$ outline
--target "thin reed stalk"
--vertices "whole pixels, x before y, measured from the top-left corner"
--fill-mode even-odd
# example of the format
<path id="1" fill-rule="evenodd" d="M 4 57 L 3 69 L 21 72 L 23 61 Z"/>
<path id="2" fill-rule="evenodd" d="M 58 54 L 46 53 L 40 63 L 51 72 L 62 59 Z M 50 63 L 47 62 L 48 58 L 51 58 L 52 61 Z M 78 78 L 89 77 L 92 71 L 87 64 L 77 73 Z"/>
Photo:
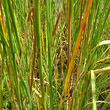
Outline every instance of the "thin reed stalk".
<path id="1" fill-rule="evenodd" d="M 41 101 L 41 109 L 44 110 L 46 109 L 45 95 L 44 82 L 44 77 L 42 69 L 42 55 L 41 40 L 41 28 L 40 24 L 41 26 L 40 21 L 41 23 L 40 18 L 40 2 L 38 0 L 34 0 L 33 2 L 34 12 L 34 22 L 35 34 L 36 40 L 37 44 L 36 42 L 37 46 L 37 53 L 38 67 L 40 79 L 41 92 L 42 96 Z"/>
<path id="2" fill-rule="evenodd" d="M 46 9 L 47 17 L 46 15 L 47 23 L 47 32 L 48 46 L 48 61 L 49 75 L 49 84 L 50 98 L 50 109 L 53 110 L 53 96 L 52 83 L 52 74 L 51 61 L 51 52 L 50 48 L 51 42 L 52 33 L 52 29 L 50 28 L 52 28 L 51 23 L 51 0 L 46 0 Z"/>

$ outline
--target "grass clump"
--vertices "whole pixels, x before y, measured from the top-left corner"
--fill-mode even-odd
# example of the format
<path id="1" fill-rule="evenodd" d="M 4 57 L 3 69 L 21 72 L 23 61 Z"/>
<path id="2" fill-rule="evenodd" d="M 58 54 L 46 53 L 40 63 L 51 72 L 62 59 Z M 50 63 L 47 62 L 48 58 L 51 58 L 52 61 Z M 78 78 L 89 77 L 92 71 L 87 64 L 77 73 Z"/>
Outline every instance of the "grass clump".
<path id="1" fill-rule="evenodd" d="M 1 0 L 0 3 L 0 110 L 6 110 L 10 109 L 15 110 L 35 110 L 33 109 L 42 110 L 85 110 L 83 109 L 92 110 L 105 110 L 110 108 L 110 101 L 109 103 L 110 95 L 110 77 L 109 72 L 110 68 L 109 64 L 110 64 L 109 60 L 110 58 L 109 54 L 110 44 L 110 27 L 109 23 L 110 15 L 110 4 L 109 0 L 43 0 Z"/>

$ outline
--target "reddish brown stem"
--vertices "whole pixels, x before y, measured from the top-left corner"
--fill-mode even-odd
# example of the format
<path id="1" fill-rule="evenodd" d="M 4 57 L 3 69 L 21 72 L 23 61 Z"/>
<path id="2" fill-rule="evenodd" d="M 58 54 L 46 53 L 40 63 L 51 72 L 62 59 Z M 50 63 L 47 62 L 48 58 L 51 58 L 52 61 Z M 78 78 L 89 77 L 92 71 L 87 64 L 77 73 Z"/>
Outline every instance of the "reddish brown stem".
<path id="1" fill-rule="evenodd" d="M 71 47 L 71 0 L 69 0 L 69 16 L 68 29 L 68 68 L 70 63 L 70 59 Z M 69 93 L 70 91 L 69 87 L 70 85 L 70 81 L 68 84 L 68 105 L 67 106 L 68 110 L 70 110 L 70 97 Z"/>

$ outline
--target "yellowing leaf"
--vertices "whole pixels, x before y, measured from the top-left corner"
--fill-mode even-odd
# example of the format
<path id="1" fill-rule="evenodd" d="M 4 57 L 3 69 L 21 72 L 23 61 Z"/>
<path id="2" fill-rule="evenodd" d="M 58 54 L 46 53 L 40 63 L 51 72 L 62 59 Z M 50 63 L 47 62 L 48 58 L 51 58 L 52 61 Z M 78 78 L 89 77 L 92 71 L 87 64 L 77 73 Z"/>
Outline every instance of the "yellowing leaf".
<path id="1" fill-rule="evenodd" d="M 66 78 L 66 79 L 63 90 L 61 100 L 60 98 L 59 110 L 60 110 L 63 102 L 66 89 L 67 89 L 71 74 L 74 64 L 74 63 L 76 56 L 80 43 L 82 35 L 83 29 L 84 31 L 85 23 L 86 25 L 88 15 L 92 4 L 92 0 L 89 0 L 88 3 L 87 8 L 84 15 L 83 21 L 81 25 L 77 39 L 73 53 L 73 54 L 69 67 L 68 72 Z"/>
<path id="2" fill-rule="evenodd" d="M 101 42 L 96 46 L 102 46 L 103 45 L 110 44 L 110 40 L 105 40 Z"/>

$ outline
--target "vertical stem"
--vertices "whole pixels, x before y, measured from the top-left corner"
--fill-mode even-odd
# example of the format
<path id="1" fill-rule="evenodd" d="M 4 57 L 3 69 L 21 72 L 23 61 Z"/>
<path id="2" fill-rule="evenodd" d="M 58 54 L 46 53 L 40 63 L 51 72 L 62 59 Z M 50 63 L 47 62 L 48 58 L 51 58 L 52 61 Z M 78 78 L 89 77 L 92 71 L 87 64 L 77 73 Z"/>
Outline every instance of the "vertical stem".
<path id="1" fill-rule="evenodd" d="M 46 4 L 47 18 L 47 32 L 48 46 L 48 60 L 49 74 L 49 84 L 50 88 L 49 86 L 50 94 L 50 110 L 53 110 L 53 98 L 52 85 L 52 74 L 51 61 L 51 53 L 50 46 L 52 33 L 51 28 L 51 0 L 46 0 Z"/>
<path id="2" fill-rule="evenodd" d="M 32 49 L 30 49 L 30 57 L 29 57 L 29 73 L 28 73 L 28 83 L 29 83 L 29 87 L 31 92 L 30 67 L 31 67 L 31 59 L 32 59 Z M 36 42 L 36 39 L 35 38 L 37 38 L 35 37 L 35 33 L 34 33 L 34 38 L 33 38 L 33 25 L 32 25 L 32 21 L 31 21 L 32 42 L 34 42 L 34 44 L 33 43 L 31 45 L 32 48 L 34 48 L 34 52 L 36 52 L 34 45 L 36 46 L 35 42 Z M 34 15 L 32 17 L 34 22 L 34 17 L 33 17 Z M 31 75 L 31 78 L 32 78 L 32 75 Z M 34 31 L 35 32 L 35 31 Z M 34 59 L 34 58 L 33 58 Z M 34 63 L 33 64 L 34 64 Z"/>
<path id="3" fill-rule="evenodd" d="M 69 16 L 68 29 L 68 67 L 70 62 L 70 57 L 71 45 L 71 0 L 70 0 L 69 5 Z"/>
<path id="4" fill-rule="evenodd" d="M 32 92 L 32 88 L 33 80 L 33 75 L 35 66 L 35 62 L 36 58 L 35 59 L 36 51 L 36 41 L 35 30 L 35 26 L 34 28 L 34 42 L 33 46 L 34 50 L 33 61 L 33 65 L 31 77 L 31 81 L 30 88 L 30 92 Z"/>
<path id="5" fill-rule="evenodd" d="M 0 48 L 2 55 L 1 53 L 2 61 L 2 66 L 0 68 L 0 110 L 2 110 L 3 102 L 3 76 L 4 64 L 4 53 L 0 44 Z"/>
<path id="6" fill-rule="evenodd" d="M 37 43 L 36 42 L 37 46 L 37 52 L 38 66 L 39 74 L 40 78 L 41 92 L 42 96 L 41 101 L 41 110 L 45 110 L 46 108 L 45 95 L 44 84 L 44 80 L 42 68 L 42 57 L 41 42 L 41 35 L 40 20 L 40 0 L 33 0 L 34 14 L 34 21 L 35 35 Z"/>
<path id="7" fill-rule="evenodd" d="M 79 29 L 80 29 L 82 17 L 82 13 L 83 5 L 83 0 L 81 0 L 81 7 L 80 18 L 80 22 Z"/>
<path id="8" fill-rule="evenodd" d="M 70 63 L 70 59 L 71 45 L 71 0 L 69 0 L 69 16 L 68 29 L 68 68 Z M 68 105 L 67 106 L 68 110 L 70 110 L 70 99 L 69 90 L 70 92 L 69 87 L 70 83 L 68 83 Z"/>

